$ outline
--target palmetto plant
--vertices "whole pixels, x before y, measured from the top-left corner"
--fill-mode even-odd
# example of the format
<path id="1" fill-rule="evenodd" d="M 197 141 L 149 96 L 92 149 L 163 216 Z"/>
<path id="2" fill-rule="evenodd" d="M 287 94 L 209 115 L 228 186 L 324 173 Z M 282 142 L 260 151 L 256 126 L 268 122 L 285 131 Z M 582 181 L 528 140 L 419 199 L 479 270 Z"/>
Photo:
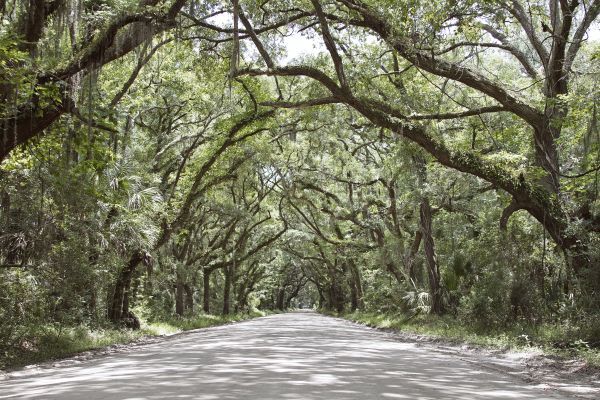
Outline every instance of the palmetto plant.
<path id="1" fill-rule="evenodd" d="M 416 286 L 414 282 L 411 280 L 413 286 L 413 290 L 407 290 L 402 298 L 405 303 L 411 310 L 415 314 L 412 316 L 423 313 L 428 313 L 431 308 L 430 299 L 430 295 L 426 290 L 420 289 Z"/>

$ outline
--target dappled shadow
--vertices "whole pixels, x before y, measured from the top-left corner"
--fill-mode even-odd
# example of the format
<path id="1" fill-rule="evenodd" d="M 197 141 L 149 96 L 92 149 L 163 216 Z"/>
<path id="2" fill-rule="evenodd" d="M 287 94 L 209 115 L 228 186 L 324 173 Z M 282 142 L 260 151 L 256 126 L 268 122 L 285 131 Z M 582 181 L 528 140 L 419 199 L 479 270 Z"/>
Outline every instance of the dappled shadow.
<path id="1" fill-rule="evenodd" d="M 206 330 L 146 346 L 128 354 L 119 354 L 69 367 L 56 368 L 35 376 L 19 378 L 0 383 L 0 398 L 38 399 L 120 399 L 139 400 L 162 399 L 304 399 L 536 399 L 561 398 L 509 378 L 504 374 L 480 369 L 455 357 L 431 352 L 411 344 L 390 340 L 382 333 L 341 321 L 311 313 L 289 313 Z"/>

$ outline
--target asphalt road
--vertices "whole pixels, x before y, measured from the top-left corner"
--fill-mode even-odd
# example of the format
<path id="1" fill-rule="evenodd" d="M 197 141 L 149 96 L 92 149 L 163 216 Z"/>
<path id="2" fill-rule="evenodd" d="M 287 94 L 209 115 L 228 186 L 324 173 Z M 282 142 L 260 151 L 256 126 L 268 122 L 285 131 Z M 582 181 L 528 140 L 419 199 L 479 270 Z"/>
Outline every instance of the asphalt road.
<path id="1" fill-rule="evenodd" d="M 82 400 L 107 399 L 149 400 L 154 399 L 189 399 L 210 400 L 243 399 L 247 400 L 376 399 L 464 399 L 551 399 L 564 398 L 554 393 L 533 387 L 507 375 L 457 357 L 395 340 L 383 333 L 344 321 L 311 313 L 296 312 L 266 317 L 230 325 L 202 330 L 133 349 L 129 352 L 104 356 L 74 365 L 50 368 L 38 374 L 24 375 L 0 382 L 0 398 Z"/>

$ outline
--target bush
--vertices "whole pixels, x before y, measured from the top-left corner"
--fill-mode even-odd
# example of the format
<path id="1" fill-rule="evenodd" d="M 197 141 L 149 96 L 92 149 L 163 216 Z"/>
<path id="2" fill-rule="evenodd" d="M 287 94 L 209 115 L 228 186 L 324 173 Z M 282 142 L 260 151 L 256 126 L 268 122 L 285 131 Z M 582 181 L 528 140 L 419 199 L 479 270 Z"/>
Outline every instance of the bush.
<path id="1" fill-rule="evenodd" d="M 0 359 L 10 357 L 22 347 L 27 347 L 29 338 L 35 335 L 45 315 L 42 302 L 44 298 L 43 292 L 29 273 L 20 269 L 5 271 L 0 274 L 0 328 Z M 2 365 L 0 360 L 0 369 Z"/>
<path id="2" fill-rule="evenodd" d="M 510 296 L 512 279 L 509 272 L 501 265 L 493 263 L 480 275 L 478 275 L 469 293 L 462 298 L 459 307 L 459 318 L 465 322 L 470 324 L 474 323 L 478 328 L 483 329 L 490 328 L 494 329 L 506 326 L 512 318 L 512 314 Z"/>

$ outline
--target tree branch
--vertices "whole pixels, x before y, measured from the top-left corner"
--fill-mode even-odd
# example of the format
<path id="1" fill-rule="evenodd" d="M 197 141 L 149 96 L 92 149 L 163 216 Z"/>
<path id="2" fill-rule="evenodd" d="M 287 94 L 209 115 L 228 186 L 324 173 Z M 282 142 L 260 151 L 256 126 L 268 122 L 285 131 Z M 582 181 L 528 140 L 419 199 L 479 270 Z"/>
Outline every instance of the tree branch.
<path id="1" fill-rule="evenodd" d="M 503 232 L 507 230 L 507 224 L 510 217 L 517 211 L 525 208 L 524 206 L 518 203 L 513 200 L 503 211 L 500 220 L 499 224 L 500 228 Z"/>
<path id="2" fill-rule="evenodd" d="M 448 78 L 470 87 L 496 100 L 509 111 L 517 115 L 535 128 L 543 122 L 543 114 L 535 108 L 521 102 L 511 95 L 503 88 L 496 83 L 470 69 L 451 62 L 436 58 L 429 53 L 416 49 L 409 38 L 403 36 L 399 36 L 390 24 L 380 16 L 362 5 L 359 12 L 362 19 L 351 21 L 355 25 L 367 28 L 376 33 L 401 55 L 405 59 L 421 69 L 438 76 Z M 336 0 L 345 4 L 361 4 L 360 0 Z"/>
<path id="3" fill-rule="evenodd" d="M 319 0 L 310 0 L 316 12 L 321 28 L 324 43 L 329 52 L 334 65 L 335 70 L 342 89 L 349 90 L 347 79 L 344 70 L 342 59 L 337 50 L 335 41 L 332 36 L 326 18 Z"/>
<path id="4" fill-rule="evenodd" d="M 503 112 L 508 110 L 502 106 L 491 106 L 454 113 L 445 113 L 425 115 L 415 115 L 407 116 L 406 119 L 411 120 L 440 120 L 460 118 L 471 116 L 476 116 L 488 113 Z"/>
<path id="5" fill-rule="evenodd" d="M 573 63 L 584 40 L 584 37 L 588 31 L 592 23 L 597 19 L 600 14 L 600 0 L 594 0 L 588 9 L 583 19 L 577 28 L 572 38 L 566 55 L 564 68 L 567 73 L 569 72 Z"/>

